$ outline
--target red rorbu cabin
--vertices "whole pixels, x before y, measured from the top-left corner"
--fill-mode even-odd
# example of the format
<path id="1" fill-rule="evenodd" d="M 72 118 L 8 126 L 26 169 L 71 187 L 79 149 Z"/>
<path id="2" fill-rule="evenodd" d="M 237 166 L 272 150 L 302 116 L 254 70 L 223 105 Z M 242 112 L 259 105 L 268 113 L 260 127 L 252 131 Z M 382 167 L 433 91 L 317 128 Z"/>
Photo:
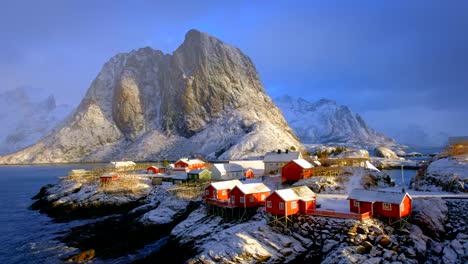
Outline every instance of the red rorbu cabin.
<path id="1" fill-rule="evenodd" d="M 245 178 L 250 179 L 254 178 L 255 177 L 254 173 L 252 169 L 248 169 L 245 173 Z"/>
<path id="2" fill-rule="evenodd" d="M 205 167 L 205 162 L 201 160 L 197 159 L 193 159 L 183 158 L 181 159 L 180 159 L 174 164 L 174 168 L 173 171 L 183 171 L 187 172 L 191 170 L 202 169 L 206 168 Z"/>
<path id="3" fill-rule="evenodd" d="M 157 174 L 158 173 L 164 173 L 166 172 L 166 168 L 162 166 L 151 166 L 147 168 L 147 173 Z"/>
<path id="4" fill-rule="evenodd" d="M 412 211 L 412 198 L 408 193 L 398 192 L 374 191 L 357 188 L 352 190 L 347 199 L 350 201 L 350 211 L 356 213 L 362 214 L 370 211 L 373 216 L 381 216 L 395 218 L 401 218 L 410 215 Z"/>
<path id="5" fill-rule="evenodd" d="M 104 184 L 109 183 L 111 182 L 119 179 L 119 176 L 116 174 L 102 174 L 104 175 L 100 176 L 100 182 Z"/>
<path id="6" fill-rule="evenodd" d="M 231 190 L 230 194 L 231 204 L 238 207 L 245 207 L 243 208 L 252 207 L 264 206 L 266 197 L 270 194 L 271 190 L 267 186 L 262 183 L 250 183 L 248 184 L 243 184 L 237 185 Z"/>
<path id="7" fill-rule="evenodd" d="M 302 179 L 304 179 L 308 178 L 312 176 L 312 172 L 313 165 L 307 161 L 303 159 L 296 159 L 290 161 L 282 167 L 282 182 L 296 182 Z"/>
<path id="8" fill-rule="evenodd" d="M 220 201 L 229 200 L 230 195 L 230 191 L 237 185 L 241 185 L 242 183 L 238 180 L 230 180 L 228 181 L 214 182 L 205 188 L 205 192 L 203 198 L 206 201 Z"/>
<path id="9" fill-rule="evenodd" d="M 298 213 L 302 213 L 306 214 L 311 212 L 315 210 L 316 204 L 316 194 L 306 186 L 299 186 L 286 189 L 277 190 L 270 195 L 266 199 L 266 212 L 277 215 L 282 215 L 286 216 L 293 215 Z"/>

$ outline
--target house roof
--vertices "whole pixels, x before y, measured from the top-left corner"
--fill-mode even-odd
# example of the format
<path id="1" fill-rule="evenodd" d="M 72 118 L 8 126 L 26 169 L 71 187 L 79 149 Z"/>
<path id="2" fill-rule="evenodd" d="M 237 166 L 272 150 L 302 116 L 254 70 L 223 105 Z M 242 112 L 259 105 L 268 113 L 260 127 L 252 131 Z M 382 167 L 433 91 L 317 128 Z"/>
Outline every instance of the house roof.
<path id="1" fill-rule="evenodd" d="M 172 175 L 172 179 L 185 180 L 189 177 L 188 176 L 187 173 L 176 173 Z"/>
<path id="2" fill-rule="evenodd" d="M 190 174 L 199 174 L 204 171 L 206 171 L 210 173 L 211 173 L 211 172 L 205 169 L 194 169 L 196 170 L 191 170 L 187 173 Z"/>
<path id="3" fill-rule="evenodd" d="M 110 165 L 115 168 L 124 167 L 135 166 L 136 164 L 135 162 L 131 161 L 116 161 L 114 162 L 110 162 Z"/>
<path id="4" fill-rule="evenodd" d="M 165 167 L 163 166 L 151 166 L 146 169 L 149 170 L 150 168 L 159 169 L 165 169 Z"/>
<path id="5" fill-rule="evenodd" d="M 242 166 L 238 164 L 228 163 L 216 163 L 212 165 L 221 173 L 221 174 L 229 172 L 241 172 L 243 171 L 243 167 Z"/>
<path id="6" fill-rule="evenodd" d="M 304 169 L 309 169 L 315 167 L 312 164 L 307 161 L 303 159 L 296 159 L 292 161 L 297 164 Z"/>
<path id="7" fill-rule="evenodd" d="M 366 161 L 366 167 L 371 170 L 379 171 L 373 164 L 368 161 Z"/>
<path id="8" fill-rule="evenodd" d="M 190 159 L 186 158 L 183 158 L 179 159 L 176 163 L 180 161 L 190 165 L 191 164 L 196 164 L 205 163 L 204 161 L 197 159 Z"/>
<path id="9" fill-rule="evenodd" d="M 316 197 L 316 194 L 306 186 L 300 186 L 296 187 L 292 187 L 287 189 L 276 190 L 275 192 L 285 201 L 289 201 L 305 199 L 309 198 Z"/>
<path id="10" fill-rule="evenodd" d="M 241 193 L 247 194 L 265 192 L 269 192 L 271 191 L 265 184 L 261 183 L 247 183 L 249 184 L 245 184 L 237 185 L 237 187 L 243 192 Z"/>
<path id="11" fill-rule="evenodd" d="M 264 158 L 264 162 L 288 162 L 292 160 L 299 159 L 301 156 L 300 152 L 283 152 L 279 153 L 275 152 L 270 152 L 266 153 Z"/>
<path id="12" fill-rule="evenodd" d="M 312 161 L 313 165 L 317 166 L 321 166 L 321 165 L 320 161 L 316 160 L 314 160 Z"/>
<path id="13" fill-rule="evenodd" d="M 359 188 L 357 188 L 352 190 L 347 199 L 351 199 L 359 201 L 368 202 L 385 202 L 395 204 L 401 204 L 403 201 L 405 196 L 408 195 L 409 198 L 412 199 L 410 195 L 407 193 L 398 192 L 378 191 L 367 190 Z"/>
<path id="14" fill-rule="evenodd" d="M 257 169 L 264 169 L 264 164 L 263 160 L 236 160 L 232 161 L 229 161 L 229 163 L 233 164 L 237 164 L 241 166 L 246 169 L 248 168 Z"/>
<path id="15" fill-rule="evenodd" d="M 241 185 L 242 183 L 238 180 L 228 180 L 230 181 L 226 181 L 214 182 L 210 184 L 215 189 L 220 190 L 227 189 L 231 189 L 235 187 L 237 185 Z"/>
<path id="16" fill-rule="evenodd" d="M 99 177 L 107 177 L 118 176 L 118 174 L 114 173 L 105 173 L 107 174 L 103 174 Z"/>

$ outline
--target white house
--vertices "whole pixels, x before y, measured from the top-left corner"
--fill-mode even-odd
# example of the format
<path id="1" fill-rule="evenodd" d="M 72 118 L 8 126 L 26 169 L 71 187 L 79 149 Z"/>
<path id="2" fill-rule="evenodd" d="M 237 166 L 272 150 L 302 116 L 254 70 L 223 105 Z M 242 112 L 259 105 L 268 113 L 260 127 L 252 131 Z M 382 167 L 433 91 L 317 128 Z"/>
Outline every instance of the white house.
<path id="1" fill-rule="evenodd" d="M 210 170 L 212 173 L 212 179 L 215 180 L 237 179 L 241 179 L 243 176 L 243 167 L 238 164 L 228 163 L 214 163 Z"/>
<path id="2" fill-rule="evenodd" d="M 287 163 L 292 160 L 303 159 L 303 158 L 300 152 L 292 152 L 287 150 L 283 151 L 279 150 L 278 151 L 266 153 L 265 157 L 264 158 L 264 164 L 265 168 L 264 171 L 265 175 L 272 173 L 281 173 L 281 168 Z"/>

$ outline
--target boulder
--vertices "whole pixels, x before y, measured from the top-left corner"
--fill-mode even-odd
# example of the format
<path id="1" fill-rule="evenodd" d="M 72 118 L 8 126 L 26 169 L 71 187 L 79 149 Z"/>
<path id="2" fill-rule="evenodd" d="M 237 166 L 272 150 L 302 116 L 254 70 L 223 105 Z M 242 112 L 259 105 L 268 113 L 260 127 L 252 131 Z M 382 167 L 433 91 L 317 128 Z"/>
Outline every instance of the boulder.
<path id="1" fill-rule="evenodd" d="M 90 249 L 79 253 L 67 259 L 66 261 L 71 262 L 79 262 L 79 263 L 83 262 L 87 262 L 91 260 L 95 257 L 95 251 L 94 249 Z"/>
<path id="2" fill-rule="evenodd" d="M 374 149 L 374 156 L 389 159 L 399 159 L 399 158 L 396 153 L 392 151 L 392 150 L 388 148 L 383 146 L 379 146 Z"/>
<path id="3" fill-rule="evenodd" d="M 446 233 L 444 226 L 447 218 L 448 208 L 445 201 L 439 198 L 433 198 L 429 199 L 413 199 L 413 223 L 419 226 L 426 235 L 434 239 L 438 239 Z"/>

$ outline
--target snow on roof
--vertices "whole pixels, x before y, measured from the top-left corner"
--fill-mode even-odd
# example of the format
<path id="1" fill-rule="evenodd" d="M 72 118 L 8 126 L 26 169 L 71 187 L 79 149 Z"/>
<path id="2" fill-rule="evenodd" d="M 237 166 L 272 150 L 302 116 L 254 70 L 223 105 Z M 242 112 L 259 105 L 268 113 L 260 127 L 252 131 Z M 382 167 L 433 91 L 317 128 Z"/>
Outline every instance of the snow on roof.
<path id="1" fill-rule="evenodd" d="M 370 202 L 385 202 L 395 204 L 401 204 L 403 201 L 405 196 L 408 195 L 411 200 L 411 195 L 410 197 L 408 193 L 397 192 L 379 191 L 367 190 L 359 188 L 357 188 L 352 190 L 347 199 L 351 199 L 359 201 Z"/>
<path id="2" fill-rule="evenodd" d="M 217 190 L 230 189 L 234 188 L 237 185 L 241 185 L 242 183 L 238 180 L 228 180 L 230 181 L 226 181 L 214 182 L 210 184 L 213 188 Z"/>
<path id="3" fill-rule="evenodd" d="M 106 177 L 119 176 L 115 173 L 107 173 L 100 176 L 101 177 Z"/>
<path id="4" fill-rule="evenodd" d="M 312 161 L 313 165 L 317 166 L 321 166 L 321 165 L 320 161 L 316 160 Z"/>
<path id="5" fill-rule="evenodd" d="M 194 169 L 196 170 L 191 170 L 187 173 L 190 174 L 199 174 L 204 171 L 208 171 L 205 169 Z"/>
<path id="6" fill-rule="evenodd" d="M 123 167 L 135 166 L 136 164 L 135 162 L 131 161 L 117 161 L 115 162 L 110 162 L 110 165 L 116 168 Z"/>
<path id="7" fill-rule="evenodd" d="M 270 152 L 266 153 L 264 158 L 264 162 L 288 162 L 292 160 L 299 159 L 301 156 L 300 152 L 283 152 L 279 153 L 275 152 Z"/>
<path id="8" fill-rule="evenodd" d="M 296 159 L 292 161 L 297 164 L 303 168 L 304 169 L 309 169 L 315 167 L 312 164 L 307 161 L 303 159 Z"/>
<path id="9" fill-rule="evenodd" d="M 277 190 L 275 191 L 284 201 L 303 200 L 310 198 L 316 197 L 316 194 L 306 186 L 297 186 L 299 187 L 294 187 L 286 189 Z"/>
<path id="10" fill-rule="evenodd" d="M 248 168 L 255 169 L 264 169 L 264 165 L 263 160 L 238 160 L 234 161 L 229 161 L 229 163 L 233 164 L 237 164 L 241 166 L 246 169 Z"/>
<path id="11" fill-rule="evenodd" d="M 241 193 L 247 194 L 263 192 L 269 192 L 271 191 L 265 184 L 261 183 L 247 183 L 249 184 L 245 184 L 237 185 L 237 187 L 243 192 Z"/>
<path id="12" fill-rule="evenodd" d="M 179 159 L 176 163 L 180 161 L 185 163 L 188 164 L 196 164 L 205 163 L 204 161 L 197 159 L 190 159 L 186 158 L 183 158 Z"/>
<path id="13" fill-rule="evenodd" d="M 185 173 L 174 173 L 176 174 L 172 174 L 172 179 L 175 179 L 184 180 L 188 178 L 188 175 Z"/>
<path id="14" fill-rule="evenodd" d="M 371 170 L 379 171 L 380 172 L 373 164 L 368 161 L 366 161 L 366 167 Z"/>
<path id="15" fill-rule="evenodd" d="M 216 163 L 212 165 L 221 173 L 221 174 L 229 172 L 242 172 L 243 170 L 242 166 L 238 164 L 228 163 Z"/>

